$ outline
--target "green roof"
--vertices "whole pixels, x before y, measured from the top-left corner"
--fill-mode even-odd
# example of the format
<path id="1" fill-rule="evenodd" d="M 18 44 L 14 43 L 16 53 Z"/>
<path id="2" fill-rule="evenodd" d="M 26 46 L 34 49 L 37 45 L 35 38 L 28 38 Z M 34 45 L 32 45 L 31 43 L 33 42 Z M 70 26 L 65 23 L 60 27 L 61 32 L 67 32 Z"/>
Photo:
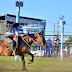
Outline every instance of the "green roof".
<path id="1" fill-rule="evenodd" d="M 68 39 L 68 40 L 65 41 L 67 42 L 64 42 L 64 46 L 72 46 L 72 40 L 71 35 Z"/>

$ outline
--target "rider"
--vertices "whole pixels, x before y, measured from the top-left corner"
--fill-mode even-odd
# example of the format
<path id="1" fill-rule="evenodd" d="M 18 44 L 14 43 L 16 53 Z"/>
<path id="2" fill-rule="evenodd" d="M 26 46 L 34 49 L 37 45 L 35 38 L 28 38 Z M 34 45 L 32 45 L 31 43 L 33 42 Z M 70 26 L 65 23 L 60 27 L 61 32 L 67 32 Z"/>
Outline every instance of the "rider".
<path id="1" fill-rule="evenodd" d="M 18 36 L 20 34 L 19 31 L 22 31 L 23 34 L 23 29 L 20 29 L 19 23 L 15 23 L 11 25 L 8 31 L 7 33 L 6 31 L 6 36 L 13 40 L 13 52 L 15 56 L 16 54 L 16 43 L 13 39 L 14 36 Z"/>
<path id="2" fill-rule="evenodd" d="M 57 35 L 56 42 L 58 44 L 60 42 L 59 37 Z"/>
<path id="3" fill-rule="evenodd" d="M 26 30 L 27 35 L 28 33 L 29 35 L 30 30 L 28 27 Z"/>

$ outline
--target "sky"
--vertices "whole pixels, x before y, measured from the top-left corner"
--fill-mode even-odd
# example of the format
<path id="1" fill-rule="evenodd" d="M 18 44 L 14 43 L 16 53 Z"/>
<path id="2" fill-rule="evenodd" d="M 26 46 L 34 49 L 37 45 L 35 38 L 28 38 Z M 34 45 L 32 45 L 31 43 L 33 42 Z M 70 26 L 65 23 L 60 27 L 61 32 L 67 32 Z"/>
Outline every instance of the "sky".
<path id="1" fill-rule="evenodd" d="M 16 4 L 15 6 L 16 1 L 23 1 L 24 4 L 23 7 L 20 8 L 20 16 L 30 17 L 35 18 L 42 19 L 46 20 L 46 28 L 45 32 L 46 30 L 46 35 L 48 34 L 51 35 L 49 34 L 54 34 L 54 26 L 55 24 L 55 31 L 57 31 L 58 23 L 60 21 L 59 16 L 62 16 L 60 15 L 64 16 L 64 21 L 66 21 L 66 24 L 64 26 L 64 31 L 65 33 L 64 34 L 68 35 L 72 35 L 72 0 L 0 0 L 0 15 L 9 14 L 11 14 L 16 15 L 17 9 Z M 59 33 L 60 35 L 61 28 L 60 24 L 59 27 Z M 56 35 L 58 33 L 56 32 L 55 32 Z"/>

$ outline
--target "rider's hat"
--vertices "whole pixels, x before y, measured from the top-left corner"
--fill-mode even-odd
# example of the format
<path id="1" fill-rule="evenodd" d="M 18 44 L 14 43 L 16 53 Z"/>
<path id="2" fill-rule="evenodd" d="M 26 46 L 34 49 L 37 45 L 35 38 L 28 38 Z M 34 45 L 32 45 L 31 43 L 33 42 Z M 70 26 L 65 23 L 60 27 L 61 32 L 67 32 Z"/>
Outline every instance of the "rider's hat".
<path id="1" fill-rule="evenodd" d="M 16 23 L 12 26 L 14 27 L 18 27 L 19 25 L 19 23 Z"/>

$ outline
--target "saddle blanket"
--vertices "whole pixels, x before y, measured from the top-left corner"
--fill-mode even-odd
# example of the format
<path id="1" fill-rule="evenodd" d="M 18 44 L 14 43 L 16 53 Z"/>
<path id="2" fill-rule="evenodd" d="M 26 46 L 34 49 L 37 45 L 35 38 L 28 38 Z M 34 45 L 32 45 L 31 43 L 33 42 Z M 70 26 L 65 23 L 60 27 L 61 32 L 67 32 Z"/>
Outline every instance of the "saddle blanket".
<path id="1" fill-rule="evenodd" d="M 12 47 L 3 47 L 6 49 L 12 49 Z"/>
<path id="2" fill-rule="evenodd" d="M 8 43 L 12 43 L 13 40 L 9 39 L 11 38 L 5 37 L 4 36 L 4 40 L 8 42 Z"/>
<path id="3" fill-rule="evenodd" d="M 6 49 L 13 49 L 13 40 L 12 40 L 9 38 L 5 37 L 4 40 L 8 42 L 9 44 L 10 42 L 11 47 L 3 47 Z"/>
<path id="4" fill-rule="evenodd" d="M 4 41 L 4 40 L 11 44 L 11 47 L 3 47 L 6 49 L 12 49 L 12 44 L 13 46 L 12 41 L 12 40 L 8 38 L 3 38 L 5 39 L 0 39 L 0 41 Z"/>

